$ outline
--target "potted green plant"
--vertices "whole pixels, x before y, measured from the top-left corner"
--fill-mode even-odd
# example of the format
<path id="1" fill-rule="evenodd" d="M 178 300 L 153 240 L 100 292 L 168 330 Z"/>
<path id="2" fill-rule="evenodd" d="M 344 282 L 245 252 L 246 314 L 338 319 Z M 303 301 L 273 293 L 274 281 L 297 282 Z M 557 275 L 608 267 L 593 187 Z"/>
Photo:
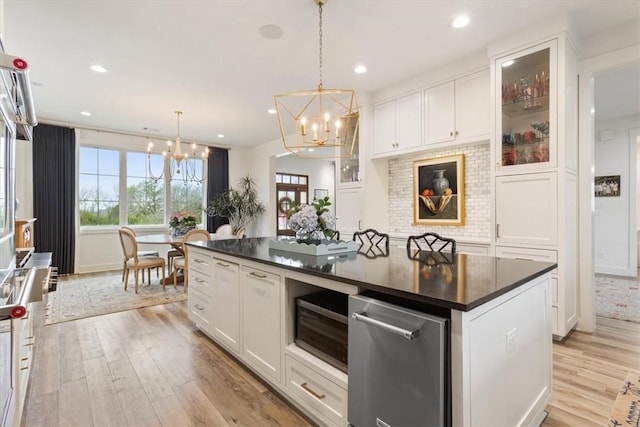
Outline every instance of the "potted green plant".
<path id="1" fill-rule="evenodd" d="M 250 223 L 265 213 L 266 209 L 263 203 L 259 202 L 254 180 L 248 175 L 239 180 L 237 188 L 230 187 L 228 190 L 213 198 L 209 202 L 205 210 L 208 216 L 217 216 L 227 218 L 233 229 L 233 233 L 236 234 Z"/>

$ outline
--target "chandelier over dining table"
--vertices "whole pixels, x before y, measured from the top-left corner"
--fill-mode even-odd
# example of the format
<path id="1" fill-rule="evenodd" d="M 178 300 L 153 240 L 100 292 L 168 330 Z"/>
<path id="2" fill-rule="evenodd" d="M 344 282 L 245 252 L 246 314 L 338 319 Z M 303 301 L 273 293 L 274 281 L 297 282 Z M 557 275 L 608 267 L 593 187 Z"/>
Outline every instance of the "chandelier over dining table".
<path id="1" fill-rule="evenodd" d="M 318 5 L 319 15 L 319 81 L 317 89 L 314 90 L 274 95 L 277 117 L 282 139 L 285 148 L 302 158 L 346 158 L 351 157 L 358 137 L 359 115 L 355 91 L 348 89 L 327 89 L 323 88 L 322 71 L 322 9 L 327 0 L 312 0 Z"/>
<path id="2" fill-rule="evenodd" d="M 194 143 L 191 144 L 191 154 L 183 152 L 180 134 L 180 116 L 184 113 L 176 109 L 175 113 L 177 117 L 177 135 L 175 140 L 175 144 L 170 140 L 167 141 L 167 150 L 162 152 L 163 158 L 163 166 L 158 174 L 154 174 L 152 170 L 152 156 L 153 142 L 149 142 L 147 149 L 147 170 L 150 177 L 156 181 L 163 178 L 166 169 L 171 179 L 181 179 L 185 181 L 192 181 L 200 183 L 206 182 L 207 172 L 206 174 L 209 151 L 209 147 L 201 147 Z M 199 176 L 198 171 L 197 162 L 202 162 Z M 201 149 L 200 155 L 196 152 Z"/>

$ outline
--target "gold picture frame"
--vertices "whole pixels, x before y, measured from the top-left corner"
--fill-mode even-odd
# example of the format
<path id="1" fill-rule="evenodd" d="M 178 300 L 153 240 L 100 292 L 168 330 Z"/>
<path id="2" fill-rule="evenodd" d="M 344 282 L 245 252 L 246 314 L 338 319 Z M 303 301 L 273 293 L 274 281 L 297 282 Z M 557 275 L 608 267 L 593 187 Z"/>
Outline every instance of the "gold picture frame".
<path id="1" fill-rule="evenodd" d="M 464 154 L 413 161 L 413 175 L 414 179 L 413 190 L 414 224 L 423 225 L 464 225 L 465 212 L 464 207 Z"/>

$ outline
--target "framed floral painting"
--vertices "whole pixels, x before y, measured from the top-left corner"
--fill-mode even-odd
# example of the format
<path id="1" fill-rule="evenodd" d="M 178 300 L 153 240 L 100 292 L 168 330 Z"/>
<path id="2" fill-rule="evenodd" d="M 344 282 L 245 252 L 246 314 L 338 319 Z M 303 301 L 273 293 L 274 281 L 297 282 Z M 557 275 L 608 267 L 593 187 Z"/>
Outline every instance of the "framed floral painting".
<path id="1" fill-rule="evenodd" d="M 413 166 L 414 183 L 413 188 L 414 224 L 427 225 L 464 225 L 464 154 L 414 161 Z"/>

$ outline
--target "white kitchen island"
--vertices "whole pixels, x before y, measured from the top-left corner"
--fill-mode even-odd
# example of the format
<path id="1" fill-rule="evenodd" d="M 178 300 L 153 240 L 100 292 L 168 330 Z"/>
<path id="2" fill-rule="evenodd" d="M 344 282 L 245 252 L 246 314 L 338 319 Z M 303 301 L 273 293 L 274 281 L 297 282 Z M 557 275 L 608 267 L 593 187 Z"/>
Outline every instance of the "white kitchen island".
<path id="1" fill-rule="evenodd" d="M 348 424 L 348 378 L 346 374 L 301 348 L 295 342 L 295 298 L 327 288 L 348 295 L 368 293 L 448 318 L 446 426 L 533 426 L 541 423 L 545 415 L 544 409 L 551 396 L 552 372 L 551 294 L 549 274 L 556 264 L 539 262 L 457 254 L 442 258 L 425 253 L 410 257 L 404 249 L 392 248 L 388 256 L 372 259 L 356 253 L 317 257 L 269 249 L 269 237 L 201 242 L 189 242 L 189 316 L 200 329 L 320 425 L 344 426 Z"/>

